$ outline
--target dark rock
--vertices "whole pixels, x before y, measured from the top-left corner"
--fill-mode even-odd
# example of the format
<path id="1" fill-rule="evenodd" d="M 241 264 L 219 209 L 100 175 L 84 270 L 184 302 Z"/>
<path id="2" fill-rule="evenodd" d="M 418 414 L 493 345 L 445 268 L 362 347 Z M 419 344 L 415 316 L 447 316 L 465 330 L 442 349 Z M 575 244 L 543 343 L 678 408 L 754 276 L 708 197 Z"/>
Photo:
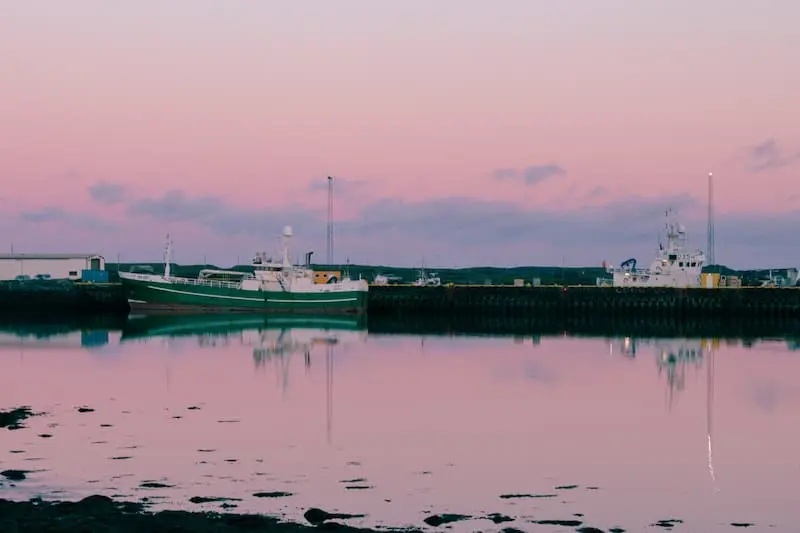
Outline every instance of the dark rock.
<path id="1" fill-rule="evenodd" d="M 609 533 L 626 533 L 626 530 L 622 528 L 618 527 L 614 527 L 609 529 Z"/>
<path id="2" fill-rule="evenodd" d="M 276 518 L 259 515 L 244 515 L 229 513 L 197 513 L 182 511 L 145 512 L 143 505 L 118 503 L 104 496 L 91 496 L 78 502 L 45 502 L 39 501 L 13 502 L 0 499 L 0 530 L 5 531 L 62 533 L 85 532 L 131 533 L 152 532 L 187 533 L 236 533 L 240 532 L 283 533 L 301 532 L 308 533 L 321 529 L 349 532 L 371 533 L 376 530 L 355 528 L 335 523 L 328 523 L 316 528 L 294 523 L 283 522 Z"/>
<path id="3" fill-rule="evenodd" d="M 146 481 L 141 483 L 140 483 L 139 487 L 144 488 L 171 488 L 175 485 L 171 485 L 159 482 L 151 481 Z"/>
<path id="4" fill-rule="evenodd" d="M 509 494 L 501 494 L 499 497 L 502 499 L 508 499 L 531 498 L 554 498 L 558 496 L 557 494 L 536 494 L 514 493 Z"/>
<path id="5" fill-rule="evenodd" d="M 237 501 L 242 501 L 238 498 L 216 497 L 205 497 L 195 496 L 188 499 L 192 503 L 198 504 L 214 502 Z"/>
<path id="6" fill-rule="evenodd" d="M 191 406 L 187 407 L 187 410 L 200 410 L 200 407 L 196 406 Z"/>
<path id="7" fill-rule="evenodd" d="M 556 490 L 570 490 L 578 488 L 578 485 L 560 485 L 562 486 L 557 486 L 553 488 Z"/>
<path id="8" fill-rule="evenodd" d="M 508 527 L 510 528 L 505 528 L 501 530 L 501 533 L 526 533 L 521 530 L 514 528 L 512 528 Z"/>
<path id="9" fill-rule="evenodd" d="M 22 481 L 26 479 L 26 475 L 31 471 L 23 470 L 18 470 L 11 469 L 0 472 L 0 475 L 11 481 Z"/>
<path id="10" fill-rule="evenodd" d="M 586 526 L 576 529 L 576 533 L 604 533 L 604 531 L 598 528 L 597 528 L 590 526 Z M 609 530 L 612 531 L 614 530 Z"/>
<path id="11" fill-rule="evenodd" d="M 106 428 L 113 427 L 113 425 L 112 424 L 102 423 L 104 424 L 100 424 L 101 429 L 102 428 Z"/>
<path id="12" fill-rule="evenodd" d="M 54 436 L 51 434 L 45 433 L 37 435 L 41 438 L 51 438 Z"/>
<path id="13" fill-rule="evenodd" d="M 116 506 L 115 502 L 109 497 L 102 495 L 90 495 L 77 502 L 76 506 L 77 505 L 85 507 L 89 507 L 100 508 L 108 509 Z"/>
<path id="14" fill-rule="evenodd" d="M 274 491 L 270 492 L 258 492 L 253 494 L 254 497 L 261 498 L 271 498 L 288 497 L 293 495 L 293 493 L 280 491 Z"/>
<path id="15" fill-rule="evenodd" d="M 467 515 L 455 514 L 448 513 L 444 514 L 433 515 L 426 517 L 423 521 L 428 525 L 434 527 L 438 527 L 442 525 L 451 523 L 470 519 L 471 517 Z"/>
<path id="16" fill-rule="evenodd" d="M 83 406 L 79 407 L 78 406 L 77 411 L 80 413 L 86 413 L 93 412 L 96 410 L 94 409 L 89 407 Z"/>
<path id="17" fill-rule="evenodd" d="M 651 524 L 651 527 L 660 527 L 668 529 L 672 529 L 675 525 L 684 523 L 682 519 L 663 519 Z"/>
<path id="18" fill-rule="evenodd" d="M 318 526 L 330 520 L 338 520 L 356 518 L 362 518 L 366 515 L 359 514 L 330 513 L 318 508 L 309 508 L 304 514 L 304 518 L 313 525 Z"/>
<path id="19" fill-rule="evenodd" d="M 375 488 L 369 485 L 348 485 L 344 487 L 348 490 L 368 490 L 373 488 Z"/>
<path id="20" fill-rule="evenodd" d="M 508 516 L 498 513 L 490 513 L 486 518 L 490 520 L 496 524 L 513 521 L 515 519 Z"/>
<path id="21" fill-rule="evenodd" d="M 548 519 L 544 520 L 537 520 L 532 522 L 541 525 L 551 525 L 567 527 L 580 527 L 583 522 L 576 520 L 557 520 Z"/>
<path id="22" fill-rule="evenodd" d="M 116 456 L 109 459 L 114 460 L 127 460 L 132 458 L 132 456 Z"/>
<path id="23" fill-rule="evenodd" d="M 340 481 L 340 483 L 348 484 L 361 483 L 365 482 L 368 480 L 365 478 L 352 478 L 354 479 L 349 479 Z"/>
<path id="24" fill-rule="evenodd" d="M 23 421 L 31 417 L 38 415 L 42 413 L 34 413 L 31 408 L 27 406 L 23 406 L 6 411 L 0 411 L 0 428 L 6 428 L 9 430 L 17 430 L 25 427 Z"/>
<path id="25" fill-rule="evenodd" d="M 729 524 L 733 527 L 746 528 L 751 527 L 755 524 L 751 523 L 737 522 L 733 522 Z"/>

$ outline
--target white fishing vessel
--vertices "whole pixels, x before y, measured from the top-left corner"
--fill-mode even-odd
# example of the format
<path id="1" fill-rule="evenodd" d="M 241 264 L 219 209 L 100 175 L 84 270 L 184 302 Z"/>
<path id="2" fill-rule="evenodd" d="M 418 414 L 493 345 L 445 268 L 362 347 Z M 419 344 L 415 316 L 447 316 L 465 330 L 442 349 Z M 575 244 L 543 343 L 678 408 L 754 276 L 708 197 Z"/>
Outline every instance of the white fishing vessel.
<path id="1" fill-rule="evenodd" d="M 705 260 L 705 254 L 700 250 L 689 250 L 687 246 L 686 228 L 671 216 L 673 210 L 667 210 L 666 215 L 667 220 L 665 225 L 667 242 L 665 246 L 659 243 L 659 252 L 648 269 L 636 269 L 636 259 L 632 258 L 625 261 L 618 267 L 611 267 L 607 269 L 613 278 L 613 287 L 674 287 L 678 288 L 695 287 L 700 287 L 702 270 Z"/>
<path id="2" fill-rule="evenodd" d="M 435 272 L 431 273 L 426 273 L 424 269 L 420 270 L 418 279 L 414 281 L 413 285 L 418 286 L 441 286 L 441 280 Z"/>
<path id="3" fill-rule="evenodd" d="M 365 313 L 367 302 L 368 284 L 366 280 L 336 279 L 330 278 L 327 283 L 317 283 L 311 265 L 295 266 L 290 262 L 289 245 L 292 235 L 292 227 L 286 226 L 283 232 L 282 261 L 274 261 L 263 253 L 258 253 L 252 263 L 253 273 L 205 269 L 195 278 L 178 277 L 171 274 L 171 240 L 168 239 L 165 257 L 165 271 L 163 275 L 120 272 L 120 278 L 132 309 L 150 310 L 165 309 L 169 310 L 278 312 L 353 313 Z"/>

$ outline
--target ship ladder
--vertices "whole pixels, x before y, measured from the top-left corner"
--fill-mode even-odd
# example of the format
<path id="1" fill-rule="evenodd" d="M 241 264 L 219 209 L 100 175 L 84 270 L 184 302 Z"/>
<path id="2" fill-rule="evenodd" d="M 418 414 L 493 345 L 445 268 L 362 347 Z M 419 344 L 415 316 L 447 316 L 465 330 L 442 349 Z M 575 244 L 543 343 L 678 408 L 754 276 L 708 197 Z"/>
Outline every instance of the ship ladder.
<path id="1" fill-rule="evenodd" d="M 278 273 L 276 277 L 279 283 L 279 284 L 284 292 L 288 292 L 288 290 L 286 286 L 284 277 L 283 273 Z"/>

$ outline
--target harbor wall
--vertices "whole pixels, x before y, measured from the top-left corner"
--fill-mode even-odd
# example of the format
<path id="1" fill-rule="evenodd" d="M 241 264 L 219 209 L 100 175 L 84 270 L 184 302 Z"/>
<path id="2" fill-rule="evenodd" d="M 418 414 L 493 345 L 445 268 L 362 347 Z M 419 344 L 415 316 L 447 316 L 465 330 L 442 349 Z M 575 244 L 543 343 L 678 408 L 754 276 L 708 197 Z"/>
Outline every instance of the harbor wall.
<path id="1" fill-rule="evenodd" d="M 454 336 L 462 335 L 481 336 L 513 336 L 521 339 L 543 336 L 564 336 L 654 338 L 741 339 L 746 344 L 748 339 L 773 338 L 793 338 L 800 345 L 800 316 L 786 316 L 772 317 L 764 315 L 702 316 L 683 317 L 666 315 L 646 315 L 635 313 L 608 314 L 604 313 L 562 314 L 537 314 L 509 316 L 485 313 L 458 314 L 395 313 L 371 313 L 366 320 L 370 334 L 390 334 Z"/>
<path id="2" fill-rule="evenodd" d="M 496 286 L 452 286 L 424 287 L 391 285 L 370 287 L 369 311 L 370 315 L 398 312 L 411 312 L 424 315 L 456 315 L 481 313 L 504 316 L 545 315 L 622 314 L 684 316 L 700 315 L 705 316 L 800 316 L 800 288 L 718 288 L 714 289 L 694 288 L 688 289 L 666 288 L 633 288 L 586 286 L 546 286 L 524 287 Z"/>
<path id="3" fill-rule="evenodd" d="M 525 287 L 503 286 L 455 286 L 421 287 L 401 285 L 370 286 L 368 309 L 369 315 L 415 314 L 420 316 L 485 314 L 496 316 L 560 315 L 575 316 L 600 314 L 608 316 L 622 315 L 683 317 L 694 316 L 735 316 L 800 317 L 800 288 L 718 288 L 714 289 L 624 288 L 585 286 L 543 286 Z M 0 281 L 0 311 L 11 312 L 59 312 L 66 311 L 104 313 L 127 313 L 128 305 L 120 285 L 112 283 L 82 283 L 65 280 Z"/>
<path id="4" fill-rule="evenodd" d="M 34 313 L 39 314 L 71 312 L 85 314 L 104 313 L 119 314 L 128 313 L 128 304 L 119 284 L 101 283 L 84 283 L 67 280 L 26 280 L 24 281 L 0 281 L 0 313 Z"/>

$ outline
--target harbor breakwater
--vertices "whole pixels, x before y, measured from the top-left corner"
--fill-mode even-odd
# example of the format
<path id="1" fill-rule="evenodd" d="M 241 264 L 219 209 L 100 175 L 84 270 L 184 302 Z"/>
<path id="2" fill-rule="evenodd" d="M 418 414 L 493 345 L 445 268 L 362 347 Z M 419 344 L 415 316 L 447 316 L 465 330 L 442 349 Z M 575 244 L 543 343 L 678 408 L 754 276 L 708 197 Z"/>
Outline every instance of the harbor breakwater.
<path id="1" fill-rule="evenodd" d="M 545 315 L 620 314 L 686 316 L 800 316 L 800 288 L 704 288 L 561 286 L 518 287 L 514 286 L 449 286 L 427 287 L 403 286 L 370 287 L 369 312 L 373 313 L 410 312 L 433 315 L 451 314 L 455 315 L 481 313 L 510 316 Z"/>
<path id="2" fill-rule="evenodd" d="M 79 283 L 68 280 L 26 280 L 24 281 L 0 281 L 0 311 L 7 313 L 45 313 L 52 312 L 61 313 L 65 312 L 85 314 L 119 314 L 128 312 L 128 303 L 119 284 Z"/>
<path id="3" fill-rule="evenodd" d="M 423 287 L 400 285 L 370 286 L 368 306 L 370 315 L 413 314 L 424 316 L 487 314 L 495 316 L 562 315 L 580 316 L 589 314 L 652 316 L 737 316 L 800 317 L 800 288 L 718 288 L 714 289 L 628 288 L 585 286 L 451 286 Z M 0 310 L 7 312 L 32 312 L 127 313 L 128 305 L 119 284 L 76 283 L 64 280 L 14 281 L 0 282 Z"/>

